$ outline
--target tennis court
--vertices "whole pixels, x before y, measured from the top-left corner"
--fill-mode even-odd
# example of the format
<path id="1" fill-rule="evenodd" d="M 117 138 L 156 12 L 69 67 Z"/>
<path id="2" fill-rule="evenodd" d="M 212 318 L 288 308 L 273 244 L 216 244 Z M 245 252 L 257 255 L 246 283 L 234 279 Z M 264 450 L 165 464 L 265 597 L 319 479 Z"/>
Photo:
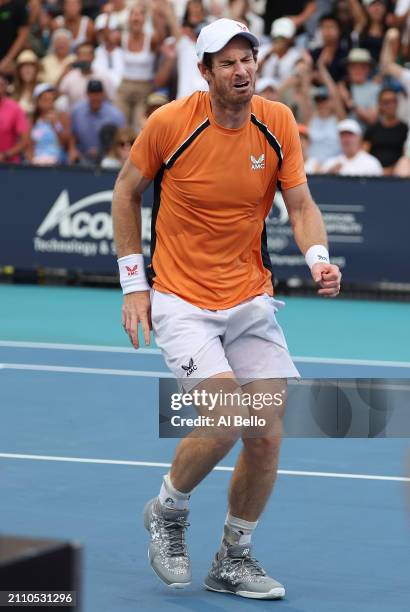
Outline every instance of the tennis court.
<path id="1" fill-rule="evenodd" d="M 169 375 L 155 345 L 136 352 L 129 347 L 120 325 L 121 292 L 111 290 L 0 285 L 2 317 L 0 324 L 0 400 L 2 420 L 0 430 L 0 472 L 2 484 L 0 519 L 2 533 L 75 539 L 84 544 L 84 612 L 130 612 L 136 610 L 223 610 L 276 607 L 293 612 L 407 612 L 410 598 L 410 515 L 406 506 L 408 439 L 285 439 L 277 486 L 255 534 L 255 553 L 269 572 L 287 586 L 287 599 L 279 602 L 257 602 L 206 592 L 201 585 L 219 541 L 226 510 L 226 487 L 239 449 L 234 449 L 192 496 L 189 540 L 194 572 L 193 584 L 185 592 L 174 592 L 159 583 L 146 561 L 147 536 L 140 517 L 144 502 L 158 492 L 162 475 L 171 461 L 176 441 L 158 438 L 158 378 Z M 306 377 L 364 377 L 407 378 L 410 372 L 410 305 L 399 303 L 289 298 L 279 318 L 301 373 Z"/>

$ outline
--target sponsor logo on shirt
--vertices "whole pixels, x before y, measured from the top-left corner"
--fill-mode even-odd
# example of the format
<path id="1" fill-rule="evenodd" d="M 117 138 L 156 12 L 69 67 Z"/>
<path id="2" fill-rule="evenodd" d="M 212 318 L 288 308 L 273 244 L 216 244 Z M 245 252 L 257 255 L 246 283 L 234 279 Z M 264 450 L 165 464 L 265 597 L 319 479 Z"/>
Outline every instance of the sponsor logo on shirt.
<path id="1" fill-rule="evenodd" d="M 260 170 L 265 168 L 265 158 L 264 154 L 261 154 L 259 158 L 257 160 L 252 154 L 250 157 L 252 170 Z"/>

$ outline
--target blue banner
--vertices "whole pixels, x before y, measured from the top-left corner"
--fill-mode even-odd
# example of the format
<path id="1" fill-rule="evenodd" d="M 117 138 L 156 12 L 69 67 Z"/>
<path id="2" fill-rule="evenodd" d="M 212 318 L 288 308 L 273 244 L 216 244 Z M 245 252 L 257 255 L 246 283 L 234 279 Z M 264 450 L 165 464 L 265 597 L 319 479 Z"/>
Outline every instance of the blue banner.
<path id="1" fill-rule="evenodd" d="M 110 208 L 116 172 L 80 168 L 58 168 L 16 167 L 1 165 L 0 170 L 1 197 L 0 250 L 0 265 L 11 265 L 18 268 L 40 268 L 77 270 L 86 273 L 115 274 L 117 270 Z M 328 232 L 332 261 L 341 267 L 344 281 L 356 283 L 410 283 L 410 270 L 408 262 L 408 228 L 410 224 L 409 192 L 410 182 L 402 179 L 382 178 L 356 179 L 333 177 L 309 177 L 309 183 L 313 197 L 321 209 Z M 267 224 L 268 245 L 276 278 L 286 280 L 295 277 L 307 280 L 310 274 L 294 241 L 282 195 L 278 191 Z M 144 193 L 142 212 L 143 253 L 149 258 L 152 192 L 151 188 Z"/>

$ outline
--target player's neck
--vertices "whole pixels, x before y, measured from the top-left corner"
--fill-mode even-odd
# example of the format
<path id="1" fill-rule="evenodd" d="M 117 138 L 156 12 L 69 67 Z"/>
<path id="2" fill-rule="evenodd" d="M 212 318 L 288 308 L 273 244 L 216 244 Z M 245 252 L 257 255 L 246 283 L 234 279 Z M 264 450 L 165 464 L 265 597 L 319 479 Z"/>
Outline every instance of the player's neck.
<path id="1" fill-rule="evenodd" d="M 230 107 L 220 101 L 215 96 L 210 96 L 211 109 L 215 120 L 220 126 L 229 129 L 236 129 L 240 128 L 248 121 L 250 113 L 251 106 L 250 102 L 246 103 L 242 106 L 235 106 Z"/>

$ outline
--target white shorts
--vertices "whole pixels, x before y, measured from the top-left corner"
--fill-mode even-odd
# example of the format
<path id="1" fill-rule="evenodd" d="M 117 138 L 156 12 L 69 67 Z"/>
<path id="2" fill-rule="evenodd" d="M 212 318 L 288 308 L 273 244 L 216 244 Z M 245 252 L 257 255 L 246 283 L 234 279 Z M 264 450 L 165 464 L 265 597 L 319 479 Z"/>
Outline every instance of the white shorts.
<path id="1" fill-rule="evenodd" d="M 228 309 L 214 311 L 197 307 L 173 294 L 167 294 L 152 289 L 151 294 L 151 314 L 156 343 L 160 347 L 168 367 L 188 393 L 198 383 L 212 376 L 231 370 L 240 384 L 253 380 L 271 378 L 291 378 L 300 376 L 290 356 L 283 332 L 276 320 L 275 312 L 285 304 L 265 294 L 257 296 Z"/>

